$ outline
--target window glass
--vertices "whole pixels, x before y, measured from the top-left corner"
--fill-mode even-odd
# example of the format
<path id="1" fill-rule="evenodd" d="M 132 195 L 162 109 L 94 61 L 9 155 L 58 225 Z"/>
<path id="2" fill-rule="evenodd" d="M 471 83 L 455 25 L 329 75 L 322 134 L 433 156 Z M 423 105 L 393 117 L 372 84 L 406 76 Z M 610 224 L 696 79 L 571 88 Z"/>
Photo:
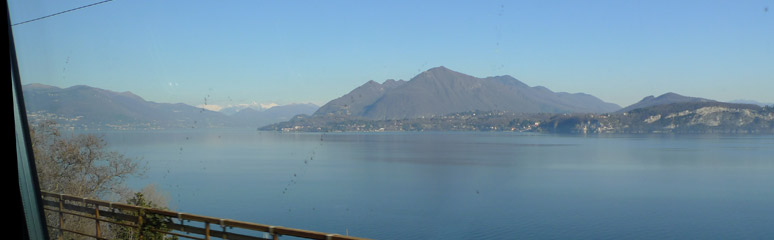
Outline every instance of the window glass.
<path id="1" fill-rule="evenodd" d="M 110 203 L 124 203 L 172 212 L 142 222 L 178 234 L 178 213 L 376 239 L 583 238 L 762 238 L 774 234 L 767 224 L 773 222 L 774 144 L 774 67 L 774 18 L 766 2 L 610 2 L 405 1 L 373 2 L 348 1 L 10 1 L 9 7 L 32 142 L 51 237 L 79 238 L 59 228 L 77 229 L 87 235 L 129 238 L 149 233 L 73 216 L 60 217 L 60 203 L 106 210 Z M 211 230 L 267 237 L 275 231 L 230 230 L 224 223 L 213 221 Z M 101 216 L 118 222 L 139 216 L 125 208 L 120 216 Z"/>

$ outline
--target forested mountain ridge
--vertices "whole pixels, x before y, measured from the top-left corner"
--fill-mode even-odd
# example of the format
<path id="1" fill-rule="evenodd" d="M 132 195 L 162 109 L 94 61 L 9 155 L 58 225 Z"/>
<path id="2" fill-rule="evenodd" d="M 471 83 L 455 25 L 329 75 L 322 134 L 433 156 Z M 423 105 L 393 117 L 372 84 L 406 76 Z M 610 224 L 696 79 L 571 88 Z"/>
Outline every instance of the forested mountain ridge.
<path id="1" fill-rule="evenodd" d="M 322 106 L 313 116 L 358 117 L 375 120 L 388 120 L 442 116 L 448 114 L 475 111 L 497 111 L 527 113 L 579 113 L 583 112 L 598 113 L 611 112 L 620 109 L 618 105 L 605 102 L 589 94 L 554 92 L 542 86 L 532 87 L 508 75 L 480 78 L 457 72 L 442 66 L 430 69 L 417 75 L 408 81 L 400 81 L 388 80 L 381 84 L 371 81 Z"/>
<path id="2" fill-rule="evenodd" d="M 292 104 L 277 106 L 261 111 L 249 109 L 244 109 L 232 115 L 227 115 L 223 113 L 181 103 L 159 103 L 146 100 L 132 92 L 118 92 L 82 85 L 64 88 L 39 84 L 29 84 L 22 87 L 28 116 L 31 121 L 44 120 L 54 120 L 63 126 L 80 129 L 151 129 L 190 128 L 248 127 L 255 128 L 269 124 L 285 121 L 298 114 L 311 114 L 318 108 L 315 104 Z"/>

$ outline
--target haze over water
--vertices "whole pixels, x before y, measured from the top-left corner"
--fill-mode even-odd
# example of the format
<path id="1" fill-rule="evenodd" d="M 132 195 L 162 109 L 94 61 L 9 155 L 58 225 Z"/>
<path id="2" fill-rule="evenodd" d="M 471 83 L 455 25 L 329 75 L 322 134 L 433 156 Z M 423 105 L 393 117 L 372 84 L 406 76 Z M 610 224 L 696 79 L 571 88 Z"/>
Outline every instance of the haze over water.
<path id="1" fill-rule="evenodd" d="M 146 160 L 150 168 L 147 178 L 130 182 L 137 189 L 150 182 L 170 193 L 171 203 L 176 211 L 261 223 L 380 239 L 511 239 L 515 238 L 642 239 L 760 239 L 774 235 L 771 225 L 774 217 L 774 136 L 667 135 L 643 136 L 570 136 L 514 133 L 359 133 L 293 134 L 236 130 L 215 130 L 107 133 L 106 137 L 112 148 Z"/>

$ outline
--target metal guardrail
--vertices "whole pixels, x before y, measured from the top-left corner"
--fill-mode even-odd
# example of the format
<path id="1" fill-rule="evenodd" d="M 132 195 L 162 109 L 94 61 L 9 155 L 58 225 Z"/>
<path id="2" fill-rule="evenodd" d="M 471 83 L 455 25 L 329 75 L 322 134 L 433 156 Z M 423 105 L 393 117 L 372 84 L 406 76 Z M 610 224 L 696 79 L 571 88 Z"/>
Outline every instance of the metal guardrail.
<path id="1" fill-rule="evenodd" d="M 106 239 L 101 228 L 105 224 L 113 224 L 137 230 L 140 239 L 144 238 L 142 234 L 143 230 L 150 231 L 180 238 L 200 240 L 208 240 L 212 238 L 240 240 L 262 240 L 277 239 L 281 236 L 289 236 L 307 239 L 332 240 L 357 240 L 362 238 L 298 229 L 239 221 L 228 219 L 223 219 L 171 211 L 148 208 L 125 204 L 89 199 L 71 195 L 42 192 L 43 205 L 45 210 L 58 215 L 58 226 L 48 226 L 58 231 L 61 238 L 63 232 L 67 232 L 97 239 Z M 63 228 L 65 214 L 85 219 L 90 219 L 95 221 L 93 234 Z M 164 229 L 144 229 L 145 219 L 153 216 L 160 216 L 167 219 Z M 226 231 L 233 228 L 248 230 L 244 231 L 271 237 L 266 238 L 244 233 L 236 233 Z M 191 223 L 201 223 L 203 227 L 192 226 Z M 213 224 L 220 227 L 220 230 L 212 229 Z"/>

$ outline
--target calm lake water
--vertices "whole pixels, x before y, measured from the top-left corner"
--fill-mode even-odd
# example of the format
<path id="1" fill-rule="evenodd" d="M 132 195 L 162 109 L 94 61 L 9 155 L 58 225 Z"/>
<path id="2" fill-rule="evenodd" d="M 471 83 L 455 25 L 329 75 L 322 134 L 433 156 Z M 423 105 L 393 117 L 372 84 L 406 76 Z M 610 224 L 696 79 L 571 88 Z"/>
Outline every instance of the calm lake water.
<path id="1" fill-rule="evenodd" d="M 569 136 L 511 133 L 282 133 L 230 129 L 216 130 L 104 133 L 111 147 L 133 157 L 141 157 L 150 167 L 145 178 L 129 181 L 132 187 L 139 188 L 151 182 L 170 194 L 172 205 L 177 211 L 259 223 L 381 239 L 757 239 L 774 238 L 774 136 Z"/>

